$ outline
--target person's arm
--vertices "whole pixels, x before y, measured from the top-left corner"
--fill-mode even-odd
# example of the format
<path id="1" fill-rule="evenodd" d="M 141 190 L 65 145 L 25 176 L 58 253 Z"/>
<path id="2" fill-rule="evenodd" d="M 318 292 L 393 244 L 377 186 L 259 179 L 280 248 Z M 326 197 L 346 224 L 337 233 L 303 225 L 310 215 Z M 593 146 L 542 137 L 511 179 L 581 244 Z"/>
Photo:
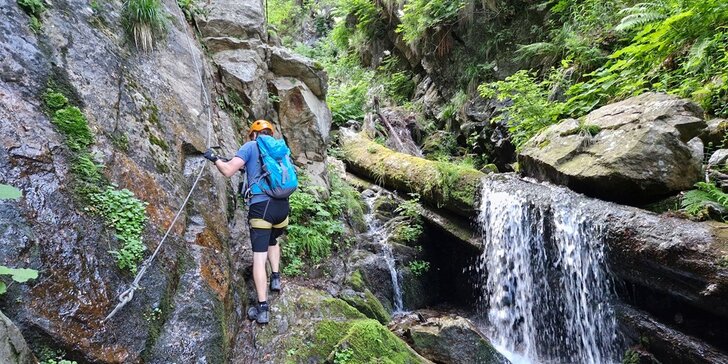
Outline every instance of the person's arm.
<path id="1" fill-rule="evenodd" d="M 214 163 L 220 172 L 227 177 L 231 177 L 237 172 L 244 167 L 245 163 L 243 159 L 237 155 L 228 161 L 223 160 L 218 156 L 214 152 L 212 149 L 209 149 L 202 155 L 207 159 Z"/>
<path id="2" fill-rule="evenodd" d="M 227 177 L 231 177 L 241 169 L 244 167 L 245 163 L 240 157 L 235 156 L 230 161 L 223 161 L 221 158 L 214 162 L 215 165 L 221 173 Z"/>

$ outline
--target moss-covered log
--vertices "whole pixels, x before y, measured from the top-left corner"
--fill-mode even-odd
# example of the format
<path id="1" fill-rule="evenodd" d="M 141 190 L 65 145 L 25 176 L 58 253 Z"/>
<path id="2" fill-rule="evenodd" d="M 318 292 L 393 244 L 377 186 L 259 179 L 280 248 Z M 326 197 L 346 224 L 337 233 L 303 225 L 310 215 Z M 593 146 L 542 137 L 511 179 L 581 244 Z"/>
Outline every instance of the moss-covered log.
<path id="1" fill-rule="evenodd" d="M 419 194 L 424 201 L 434 206 L 446 209 L 466 218 L 471 218 L 475 209 L 476 198 L 480 188 L 480 181 L 485 175 L 474 169 L 458 166 L 451 163 L 432 161 L 393 151 L 373 141 L 362 135 L 347 131 L 342 131 L 340 139 L 344 154 L 344 159 L 347 164 L 355 173 L 366 176 L 387 187 L 401 191 Z"/>

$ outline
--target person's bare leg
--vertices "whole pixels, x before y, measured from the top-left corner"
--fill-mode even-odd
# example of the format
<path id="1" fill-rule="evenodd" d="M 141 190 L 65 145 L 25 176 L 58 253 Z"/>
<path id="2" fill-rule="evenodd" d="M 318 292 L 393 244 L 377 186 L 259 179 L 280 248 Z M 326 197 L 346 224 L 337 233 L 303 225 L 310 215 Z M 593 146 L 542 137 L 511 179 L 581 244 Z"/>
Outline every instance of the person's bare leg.
<path id="1" fill-rule="evenodd" d="M 267 275 L 265 267 L 268 253 L 264 252 L 260 253 L 254 251 L 253 258 L 253 276 L 256 290 L 257 294 L 258 302 L 263 302 L 267 301 Z"/>
<path id="2" fill-rule="evenodd" d="M 276 244 L 275 246 L 270 246 L 269 245 L 267 255 L 268 253 L 268 260 L 270 263 L 271 268 L 272 272 L 281 272 L 279 271 L 280 261 L 280 244 Z"/>

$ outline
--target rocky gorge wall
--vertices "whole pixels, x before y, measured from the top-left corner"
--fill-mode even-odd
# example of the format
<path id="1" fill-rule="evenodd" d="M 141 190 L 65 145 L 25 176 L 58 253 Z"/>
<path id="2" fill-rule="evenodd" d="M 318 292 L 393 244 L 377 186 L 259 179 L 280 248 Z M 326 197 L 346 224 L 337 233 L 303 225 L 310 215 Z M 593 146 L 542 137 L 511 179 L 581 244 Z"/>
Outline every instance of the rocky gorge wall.
<path id="1" fill-rule="evenodd" d="M 122 1 L 110 1 L 92 6 L 85 1 L 55 1 L 42 16 L 42 29 L 35 34 L 29 26 L 29 18 L 14 1 L 3 0 L 0 30 L 0 140 L 0 182 L 20 188 L 24 197 L 19 201 L 0 202 L 0 264 L 37 269 L 41 276 L 29 284 L 11 286 L 9 292 L 0 298 L 0 307 L 20 328 L 33 348 L 46 347 L 65 351 L 68 357 L 81 362 L 228 362 L 247 300 L 245 279 L 250 253 L 244 213 L 232 200 L 238 176 L 228 181 L 199 155 L 208 146 L 219 146 L 221 155 L 232 155 L 244 139 L 240 132 L 246 119 L 273 118 L 292 148 L 299 164 L 307 166 L 318 183 L 326 186 L 325 149 L 331 116 L 324 102 L 327 78 L 307 60 L 268 44 L 262 1 L 208 2 L 206 19 L 197 23 L 203 44 L 199 43 L 174 0 L 162 2 L 168 25 L 151 52 L 138 52 L 124 34 L 121 24 Z M 149 255 L 172 220 L 199 169 L 203 167 L 202 178 L 156 262 L 150 268 L 130 304 L 107 323 L 101 322 L 117 303 L 117 296 L 132 282 L 133 274 L 119 268 L 109 251 L 120 248 L 114 232 L 77 193 L 77 159 L 58 129 L 52 124 L 42 100 L 48 86 L 63 92 L 85 117 L 95 142 L 89 147 L 95 163 L 102 165 L 103 177 L 119 189 L 128 189 L 144 202 L 149 220 L 142 237 Z M 202 88 L 194 59 L 199 64 L 204 83 Z M 245 111 L 232 112 L 233 106 L 241 106 Z M 236 105 L 231 90 L 238 92 Z M 210 92 L 208 105 L 204 93 Z"/>

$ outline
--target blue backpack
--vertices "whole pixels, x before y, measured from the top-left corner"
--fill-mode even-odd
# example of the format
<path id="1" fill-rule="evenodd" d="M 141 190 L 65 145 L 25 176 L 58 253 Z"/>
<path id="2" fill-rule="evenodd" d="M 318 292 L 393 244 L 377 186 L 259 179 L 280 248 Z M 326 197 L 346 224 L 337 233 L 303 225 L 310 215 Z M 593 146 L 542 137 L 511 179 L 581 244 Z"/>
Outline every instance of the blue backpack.
<path id="1" fill-rule="evenodd" d="M 283 199 L 287 198 L 295 191 L 298 186 L 298 181 L 295 168 L 290 159 L 290 150 L 283 139 L 277 139 L 271 136 L 265 135 L 259 135 L 256 139 L 260 157 L 261 173 L 256 182 L 251 185 L 251 193 L 258 194 L 264 193 L 274 199 Z"/>

